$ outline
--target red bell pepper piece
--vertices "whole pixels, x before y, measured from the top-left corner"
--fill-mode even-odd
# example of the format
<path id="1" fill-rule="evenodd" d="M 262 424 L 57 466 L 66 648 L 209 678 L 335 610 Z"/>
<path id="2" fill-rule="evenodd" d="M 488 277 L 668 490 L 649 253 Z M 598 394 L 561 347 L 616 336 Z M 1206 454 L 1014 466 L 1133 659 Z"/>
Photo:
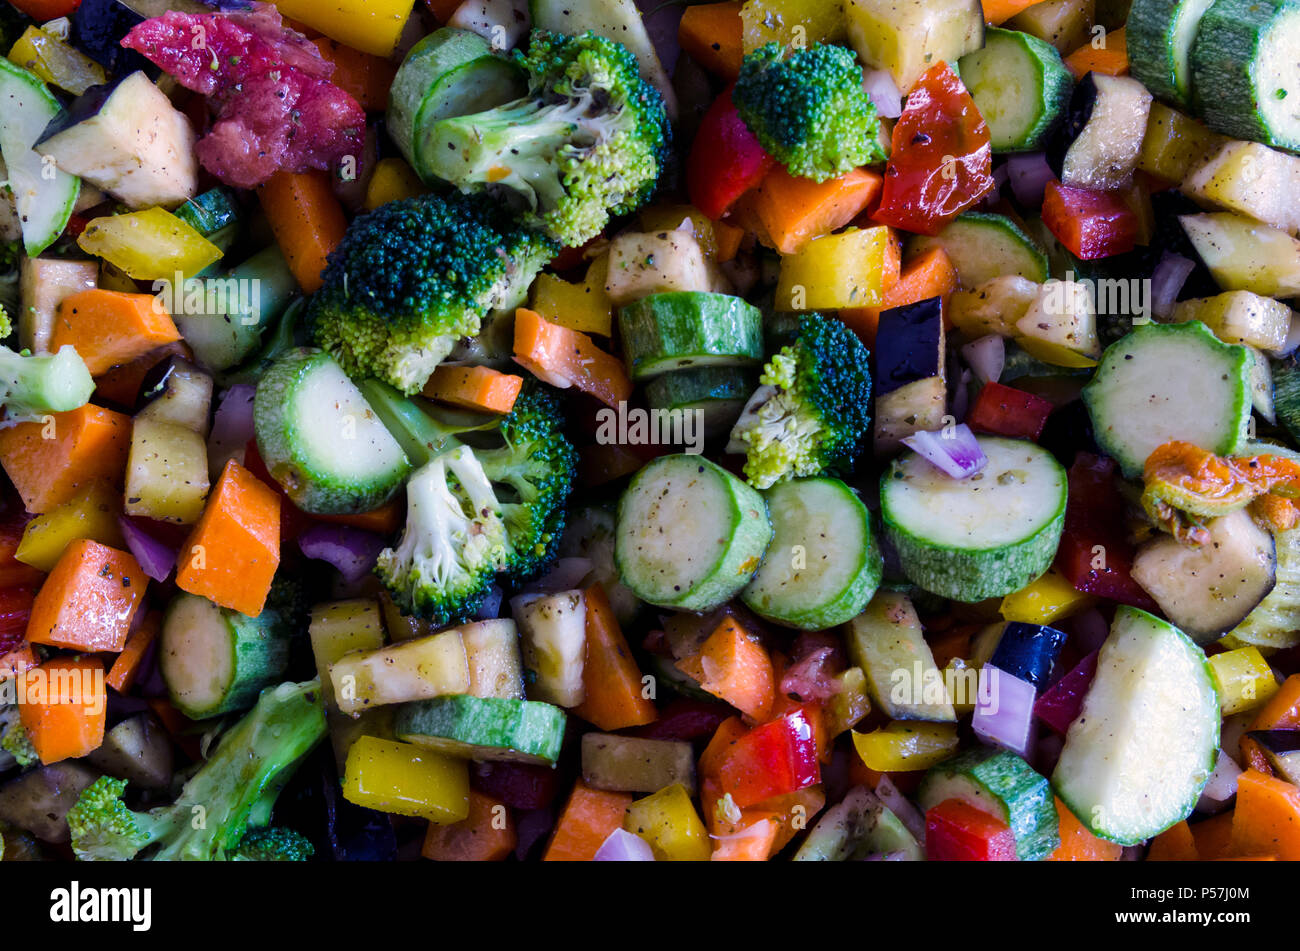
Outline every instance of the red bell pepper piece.
<path id="1" fill-rule="evenodd" d="M 1107 458 L 1080 452 L 1068 473 L 1068 493 L 1062 540 L 1057 553 L 1056 567 L 1077 590 L 1150 611 L 1158 610 L 1153 600 L 1131 576 L 1133 550 L 1124 535 L 1124 503 L 1114 484 L 1115 462 Z"/>
<path id="2" fill-rule="evenodd" d="M 989 382 L 983 386 L 967 417 L 967 423 L 973 430 L 1015 438 L 1037 439 L 1054 407 L 1050 401 L 1030 393 L 994 382 Z"/>
<path id="3" fill-rule="evenodd" d="M 1017 857 L 1015 838 L 1010 828 L 990 815 L 958 799 L 948 799 L 934 806 L 926 814 L 926 855 L 930 861 L 1015 861 Z"/>
<path id="4" fill-rule="evenodd" d="M 816 784 L 821 780 L 816 737 L 819 714 L 815 707 L 805 706 L 791 711 L 740 736 L 722 755 L 717 767 L 716 781 L 723 794 L 730 793 L 735 804 L 741 809 Z"/>
<path id="5" fill-rule="evenodd" d="M 1034 715 L 1060 734 L 1065 735 L 1069 726 L 1079 715 L 1084 697 L 1096 671 L 1098 651 L 1088 655 L 1037 699 L 1034 706 Z"/>
<path id="6" fill-rule="evenodd" d="M 1139 218 L 1123 194 L 1075 188 L 1054 181 L 1047 183 L 1042 211 L 1043 221 L 1056 238 L 1074 255 L 1083 260 L 1094 260 L 1128 252 L 1135 247 L 1140 227 Z"/>
<path id="7" fill-rule="evenodd" d="M 892 132 L 891 156 L 887 164 L 880 204 L 872 220 L 919 234 L 934 235 L 957 214 L 977 203 L 994 185 L 991 169 L 991 148 L 989 128 L 965 86 L 946 62 L 931 66 L 908 95 L 906 105 Z"/>
<path id="8" fill-rule="evenodd" d="M 776 162 L 764 149 L 737 112 L 729 88 L 718 97 L 702 119 L 687 160 L 686 176 L 690 202 L 711 219 L 719 219 L 741 195 L 758 185 Z"/>
<path id="9" fill-rule="evenodd" d="M 22 646 L 30 617 L 35 591 L 27 587 L 7 587 L 0 590 L 0 657 Z"/>
<path id="10" fill-rule="evenodd" d="M 11 0 L 11 5 L 41 23 L 61 17 L 70 16 L 81 5 L 81 0 Z"/>

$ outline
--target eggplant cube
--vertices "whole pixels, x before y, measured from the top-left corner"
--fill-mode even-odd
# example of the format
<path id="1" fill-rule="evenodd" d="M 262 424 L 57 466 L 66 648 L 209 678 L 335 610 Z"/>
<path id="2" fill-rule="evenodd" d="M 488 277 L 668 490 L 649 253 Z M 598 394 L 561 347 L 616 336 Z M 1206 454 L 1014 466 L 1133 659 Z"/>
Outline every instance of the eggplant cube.
<path id="1" fill-rule="evenodd" d="M 1048 682 L 1053 666 L 1066 639 L 1066 633 L 1048 626 L 1014 621 L 1007 623 L 990 660 L 991 664 L 1001 670 L 1029 683 L 1041 692 Z"/>

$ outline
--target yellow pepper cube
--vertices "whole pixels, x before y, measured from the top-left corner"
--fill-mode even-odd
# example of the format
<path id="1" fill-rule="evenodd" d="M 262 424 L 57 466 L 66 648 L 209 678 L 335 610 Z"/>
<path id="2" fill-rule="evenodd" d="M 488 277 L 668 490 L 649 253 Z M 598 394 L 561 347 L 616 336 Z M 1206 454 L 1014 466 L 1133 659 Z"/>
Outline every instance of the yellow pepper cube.
<path id="1" fill-rule="evenodd" d="M 364 202 L 365 209 L 369 211 L 393 201 L 414 197 L 427 193 L 428 189 L 405 161 L 400 158 L 393 157 L 384 159 L 377 163 L 368 185 Z"/>
<path id="2" fill-rule="evenodd" d="M 415 0 L 274 0 L 282 15 L 298 21 L 341 43 L 366 53 L 385 58 L 393 53 L 412 13 Z"/>
<path id="3" fill-rule="evenodd" d="M 345 799 L 355 804 L 385 812 L 422 818 L 441 824 L 455 823 L 466 818 L 469 812 L 469 786 L 467 762 L 427 750 L 412 744 L 363 735 L 353 743 L 347 756 L 343 789 Z"/>
<path id="4" fill-rule="evenodd" d="M 775 42 L 783 46 L 801 47 L 814 42 L 839 42 L 847 39 L 845 14 L 841 0 L 748 0 L 741 9 L 743 50 L 748 53 L 768 43 Z"/>
<path id="5" fill-rule="evenodd" d="M 14 556 L 17 560 L 46 572 L 50 572 L 70 542 L 80 539 L 89 539 L 117 549 L 126 548 L 118 519 L 121 509 L 121 494 L 104 481 L 95 481 L 83 488 L 69 501 L 33 519 L 27 524 Z"/>
<path id="6" fill-rule="evenodd" d="M 1208 659 L 1219 686 L 1222 713 L 1226 716 L 1253 710 L 1265 704 L 1279 689 L 1275 676 L 1261 652 L 1255 646 L 1249 646 L 1216 654 Z"/>
<path id="7" fill-rule="evenodd" d="M 191 277 L 222 258 L 222 251 L 186 222 L 162 208 L 155 207 L 142 211 L 97 218 L 91 221 L 78 239 L 78 246 L 88 253 L 102 258 L 137 280 L 174 280 L 178 272 L 184 277 Z"/>
<path id="8" fill-rule="evenodd" d="M 1050 570 L 1022 589 L 1004 597 L 999 608 L 1004 620 L 1038 624 L 1046 624 L 1079 612 L 1094 602 L 1094 597 L 1077 590 L 1054 569 Z"/>
<path id="9" fill-rule="evenodd" d="M 540 274 L 533 284 L 531 308 L 546 319 L 575 331 L 609 337 L 612 333 L 613 305 L 604 287 L 608 266 L 608 257 L 602 257 L 593 262 L 583 283 L 573 284 L 550 274 Z"/>
<path id="10" fill-rule="evenodd" d="M 870 769 L 882 772 L 924 770 L 955 754 L 959 743 L 956 724 L 909 721 L 893 721 L 886 726 L 867 734 L 853 732 L 852 737 L 855 749 L 864 764 Z"/>
<path id="11" fill-rule="evenodd" d="M 890 242 L 889 227 L 878 226 L 864 229 L 855 229 L 814 239 L 796 253 L 782 257 L 776 295 L 777 308 L 795 311 L 866 307 L 878 306 L 883 300 L 884 265 Z"/>
<path id="12" fill-rule="evenodd" d="M 624 828 L 645 840 L 651 847 L 656 861 L 710 861 L 712 851 L 707 831 L 684 786 L 680 784 L 674 784 L 631 804 L 625 816 Z"/>
<path id="13" fill-rule="evenodd" d="M 101 65 L 58 37 L 36 26 L 29 26 L 12 47 L 8 59 L 17 65 L 30 71 L 46 82 L 77 95 L 84 93 L 89 87 L 106 83 L 106 75 Z"/>

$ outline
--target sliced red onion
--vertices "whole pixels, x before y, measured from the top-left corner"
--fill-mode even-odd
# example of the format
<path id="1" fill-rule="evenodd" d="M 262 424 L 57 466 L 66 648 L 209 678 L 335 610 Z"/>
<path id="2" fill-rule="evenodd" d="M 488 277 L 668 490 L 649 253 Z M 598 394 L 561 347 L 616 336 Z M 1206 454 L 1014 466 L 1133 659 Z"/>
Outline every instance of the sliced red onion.
<path id="1" fill-rule="evenodd" d="M 1004 164 L 993 170 L 992 176 L 992 187 L 985 192 L 981 199 L 981 207 L 992 209 L 1002 200 L 1002 190 L 1008 181 L 1008 171 Z"/>
<path id="2" fill-rule="evenodd" d="M 863 76 L 863 87 L 875 105 L 879 116 L 892 119 L 898 118 L 902 112 L 902 95 L 891 75 L 886 70 L 865 70 Z"/>
<path id="3" fill-rule="evenodd" d="M 922 847 L 925 841 L 926 822 L 924 816 L 918 808 L 899 791 L 897 787 L 888 776 L 882 776 L 875 788 L 876 796 L 903 824 Z"/>
<path id="4" fill-rule="evenodd" d="M 1215 813 L 1221 811 L 1237 792 L 1238 779 L 1244 770 L 1229 756 L 1220 750 L 1215 768 L 1202 792 L 1196 808 L 1200 812 Z"/>
<path id="5" fill-rule="evenodd" d="M 960 421 L 964 421 L 967 416 L 969 409 L 971 386 L 973 375 L 969 368 L 962 368 L 953 390 L 953 394 L 950 404 L 950 410 L 953 417 Z"/>
<path id="6" fill-rule="evenodd" d="M 234 458 L 242 464 L 246 445 L 255 437 L 253 415 L 254 385 L 238 384 L 228 390 L 217 408 L 207 443 L 207 451 L 210 477 L 215 481 L 229 459 Z"/>
<path id="7" fill-rule="evenodd" d="M 151 535 L 134 520 L 127 516 L 119 516 L 119 523 L 124 538 L 131 553 L 148 577 L 159 582 L 165 581 L 175 566 L 178 554 L 176 549 Z"/>
<path id="8" fill-rule="evenodd" d="M 1077 718 L 1087 691 L 1095 674 L 1098 656 L 1095 651 L 1088 655 L 1044 693 L 1034 705 L 1034 714 L 1059 734 L 1065 735 L 1070 724 Z"/>
<path id="9" fill-rule="evenodd" d="M 1005 164 L 1010 184 L 1017 201 L 1027 207 L 1039 207 L 1042 203 L 1047 183 L 1055 177 L 1045 157 L 1045 153 L 1036 152 L 1009 156 Z"/>
<path id="10" fill-rule="evenodd" d="M 1195 267 L 1195 263 L 1186 257 L 1165 250 L 1151 277 L 1151 290 L 1150 294 L 1152 313 L 1157 317 L 1163 319 L 1169 317 L 1172 313 L 1179 294 Z"/>
<path id="11" fill-rule="evenodd" d="M 581 587 L 581 582 L 589 575 L 593 568 L 593 564 L 590 559 L 578 557 L 558 559 L 549 572 L 526 585 L 521 592 L 531 594 L 552 594 Z"/>
<path id="12" fill-rule="evenodd" d="M 646 841 L 638 836 L 621 828 L 616 828 L 606 839 L 598 849 L 594 857 L 594 861 L 618 861 L 622 862 L 637 861 L 655 861 L 652 849 Z"/>
<path id="13" fill-rule="evenodd" d="M 385 540 L 379 535 L 349 526 L 323 523 L 317 523 L 300 534 L 298 544 L 304 555 L 310 559 L 326 561 L 338 570 L 345 582 L 351 584 L 359 581 L 372 571 L 380 553 L 386 546 Z"/>
<path id="14" fill-rule="evenodd" d="M 1023 758 L 1027 758 L 1034 741 L 1033 720 L 1034 703 L 1036 692 L 1033 685 L 990 664 L 985 664 L 982 674 L 991 680 L 987 695 L 981 689 L 972 720 L 972 727 L 977 737 L 987 742 L 1015 753 Z"/>
<path id="15" fill-rule="evenodd" d="M 981 471 L 987 463 L 987 459 L 972 432 L 966 424 L 959 424 L 948 429 L 931 432 L 921 431 L 904 438 L 902 442 L 943 472 L 955 479 L 963 479 Z"/>
<path id="16" fill-rule="evenodd" d="M 1006 351 L 1004 338 L 994 333 L 979 338 L 963 346 L 961 352 L 965 360 L 981 383 L 998 382 L 1005 365 Z"/>

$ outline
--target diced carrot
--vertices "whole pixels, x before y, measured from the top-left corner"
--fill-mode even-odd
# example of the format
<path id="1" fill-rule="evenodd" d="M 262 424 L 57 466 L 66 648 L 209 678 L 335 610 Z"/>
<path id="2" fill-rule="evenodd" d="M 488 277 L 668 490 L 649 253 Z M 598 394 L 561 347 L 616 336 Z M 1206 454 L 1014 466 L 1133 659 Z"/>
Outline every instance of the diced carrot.
<path id="1" fill-rule="evenodd" d="M 26 422 L 0 431 L 0 463 L 17 489 L 27 510 L 35 514 L 41 514 L 71 499 L 82 486 L 101 478 L 121 485 L 130 447 L 131 417 L 90 404 L 74 410 L 54 415 L 43 421 Z"/>
<path id="2" fill-rule="evenodd" d="M 745 234 L 744 229 L 722 220 L 712 222 L 717 250 L 717 262 L 723 263 L 733 260 L 739 249 Z"/>
<path id="3" fill-rule="evenodd" d="M 437 367 L 423 388 L 422 394 L 428 398 L 465 409 L 504 414 L 510 412 L 521 390 L 524 381 L 520 376 L 504 373 L 485 366 L 454 366 L 442 365 Z"/>
<path id="4" fill-rule="evenodd" d="M 254 617 L 261 613 L 280 559 L 280 501 L 276 493 L 234 459 L 228 461 L 211 494 L 196 526 L 181 551 L 176 583 L 182 590 L 205 597 L 217 604 Z"/>
<path id="5" fill-rule="evenodd" d="M 1198 859 L 1204 861 L 1223 859 L 1232 855 L 1231 841 L 1233 824 L 1233 811 L 1229 811 L 1190 826 Z"/>
<path id="6" fill-rule="evenodd" d="M 141 662 L 160 632 L 162 616 L 159 611 L 150 611 L 145 614 L 136 630 L 129 634 L 125 644 L 110 668 L 106 682 L 117 691 L 124 694 L 131 689 L 139 672 Z"/>
<path id="7" fill-rule="evenodd" d="M 863 211 L 879 193 L 883 184 L 883 176 L 864 168 L 855 169 L 839 177 L 822 182 L 794 176 L 778 164 L 766 176 L 757 190 L 755 198 L 755 210 L 775 248 L 783 254 L 792 254 L 815 238 L 829 233 L 849 223 Z"/>
<path id="8" fill-rule="evenodd" d="M 1078 820 L 1058 797 L 1055 804 L 1059 820 L 1059 831 L 1061 842 L 1057 849 L 1048 857 L 1048 861 L 1119 861 L 1122 855 L 1122 847 L 1117 844 L 1100 839 Z"/>
<path id="9" fill-rule="evenodd" d="M 106 693 L 102 662 L 94 656 L 65 656 L 52 659 L 22 675 L 19 710 L 21 722 L 42 763 L 48 764 L 85 755 L 97 749 L 103 742 L 106 720 Z"/>
<path id="10" fill-rule="evenodd" d="M 129 410 L 134 410 L 144 378 L 156 365 L 171 356 L 176 355 L 188 360 L 193 359 L 192 350 L 182 341 L 177 341 L 151 351 L 126 363 L 113 367 L 95 378 L 94 398 L 99 401 L 107 401 Z"/>
<path id="11" fill-rule="evenodd" d="M 1300 729 L 1300 674 L 1293 674 L 1284 681 L 1280 688 L 1260 709 L 1241 738 L 1239 748 L 1245 762 L 1250 768 L 1269 775 L 1275 774 L 1258 742 L 1248 736 L 1249 732 L 1282 729 Z"/>
<path id="12" fill-rule="evenodd" d="M 769 818 L 763 818 L 751 823 L 739 832 L 714 840 L 711 861 L 766 861 L 772 853 L 779 829 L 777 821 Z"/>
<path id="13" fill-rule="evenodd" d="M 308 293 L 315 293 L 323 284 L 321 276 L 328 255 L 343 239 L 347 223 L 342 207 L 332 191 L 328 175 L 322 171 L 292 172 L 280 171 L 258 189 L 259 199 L 290 269 L 301 288 Z"/>
<path id="14" fill-rule="evenodd" d="M 1233 813 L 1230 842 L 1232 853 L 1238 856 L 1272 854 L 1285 861 L 1300 860 L 1300 789 L 1284 780 L 1252 770 L 1246 770 L 1238 778 L 1236 803 Z"/>
<path id="15" fill-rule="evenodd" d="M 317 520 L 346 525 L 380 534 L 393 534 L 403 524 L 406 508 L 404 499 L 400 495 L 377 509 L 353 515 L 312 515 Z"/>
<path id="16" fill-rule="evenodd" d="M 396 65 L 386 60 L 323 37 L 312 40 L 324 59 L 335 65 L 330 81 L 353 97 L 366 111 L 381 111 L 387 108 L 389 90 L 396 72 Z"/>
<path id="17" fill-rule="evenodd" d="M 1184 819 L 1157 836 L 1152 841 L 1146 856 L 1146 861 L 1197 861 L 1198 857 L 1196 841 L 1191 828 Z"/>
<path id="18" fill-rule="evenodd" d="M 74 346 L 92 376 L 103 374 L 114 366 L 132 361 L 162 346 L 179 341 L 181 336 L 170 316 L 153 295 L 128 293 L 95 288 L 78 292 L 64 299 L 58 308 L 50 340 L 50 350 L 55 353 L 64 345 Z"/>
<path id="19" fill-rule="evenodd" d="M 505 805 L 475 790 L 469 792 L 469 813 L 465 819 L 451 824 L 430 823 L 424 841 L 421 852 L 423 857 L 435 861 L 475 861 L 480 862 L 503 861 L 517 846 L 517 835 L 513 817 Z"/>
<path id="20" fill-rule="evenodd" d="M 1064 58 L 1064 63 L 1078 81 L 1089 72 L 1115 76 L 1128 75 L 1129 69 L 1124 28 L 1104 34 L 1102 47 L 1098 48 L 1093 45 L 1094 41 L 1090 40 Z"/>
<path id="21" fill-rule="evenodd" d="M 698 772 L 701 777 L 708 778 L 716 777 L 731 747 L 748 732 L 748 728 L 739 717 L 732 716 L 720 723 L 698 760 Z M 706 822 L 710 819 L 712 805 L 702 793 L 701 800 L 705 808 Z"/>
<path id="22" fill-rule="evenodd" d="M 986 22 L 995 26 L 999 25 L 1031 6 L 1041 1 L 1039 0 L 982 0 L 982 6 Z"/>
<path id="23" fill-rule="evenodd" d="M 656 720 L 657 712 L 653 703 L 643 695 L 642 674 L 635 662 L 605 593 L 599 583 L 584 590 L 586 609 L 586 649 L 583 678 L 585 696 L 582 703 L 571 712 L 606 732 L 647 724 Z"/>
<path id="24" fill-rule="evenodd" d="M 28 643 L 21 646 L 0 657 L 0 682 L 12 679 L 29 670 L 39 665 L 40 659 Z"/>
<path id="25" fill-rule="evenodd" d="M 557 822 L 542 861 L 593 861 L 598 849 L 615 829 L 621 828 L 625 813 L 634 800 L 630 794 L 604 791 L 590 788 L 579 781 L 575 785 Z"/>
<path id="26" fill-rule="evenodd" d="M 737 0 L 730 2 L 709 3 L 689 6 L 683 12 L 678 31 L 678 45 L 705 69 L 728 80 L 733 80 L 738 76 L 744 55 L 741 10 L 743 3 Z"/>
<path id="27" fill-rule="evenodd" d="M 776 687 L 771 659 L 767 651 L 729 614 L 719 624 L 715 630 L 703 643 L 699 653 L 678 659 L 676 666 L 701 684 L 703 689 L 730 704 L 754 720 L 761 721 L 768 716 L 775 700 Z"/>
<path id="28" fill-rule="evenodd" d="M 514 339 L 514 360 L 544 381 L 561 388 L 572 386 L 593 396 L 612 408 L 631 397 L 632 385 L 622 361 L 596 346 L 590 336 L 546 320 L 533 311 L 521 307 L 516 312 Z"/>
<path id="29" fill-rule="evenodd" d="M 69 544 L 34 599 L 26 637 L 29 642 L 87 652 L 120 652 L 125 645 L 134 615 L 141 603 L 149 580 L 132 555 L 88 539 L 78 539 Z"/>
<path id="30" fill-rule="evenodd" d="M 854 330 L 868 347 L 874 347 L 880 313 L 884 310 L 952 293 L 957 288 L 957 273 L 949 257 L 941 247 L 936 247 L 904 263 L 898 281 L 885 292 L 884 299 L 879 307 L 843 309 L 839 312 L 841 319 Z M 945 325 L 949 320 L 945 314 Z"/>

